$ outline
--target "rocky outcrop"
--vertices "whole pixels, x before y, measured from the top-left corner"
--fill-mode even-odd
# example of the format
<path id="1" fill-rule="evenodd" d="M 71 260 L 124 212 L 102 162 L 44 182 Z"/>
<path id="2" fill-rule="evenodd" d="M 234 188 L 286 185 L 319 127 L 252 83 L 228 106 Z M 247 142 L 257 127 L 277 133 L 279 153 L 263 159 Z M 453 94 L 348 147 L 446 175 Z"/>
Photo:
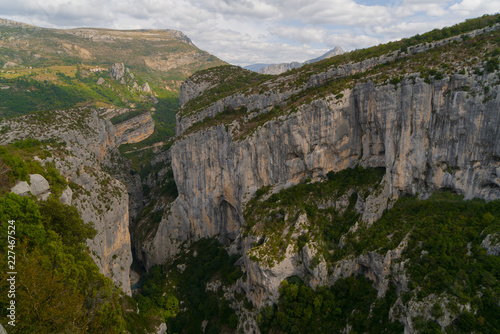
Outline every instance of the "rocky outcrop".
<path id="1" fill-rule="evenodd" d="M 11 192 L 21 196 L 27 196 L 30 191 L 30 187 L 28 183 L 29 182 L 23 181 L 18 181 L 15 186 L 11 188 Z"/>
<path id="2" fill-rule="evenodd" d="M 125 74 L 125 67 L 123 63 L 114 63 L 110 69 L 110 76 L 117 81 L 123 78 Z"/>
<path id="3" fill-rule="evenodd" d="M 119 154 L 116 149 L 114 128 L 110 122 L 99 118 L 97 111 L 82 109 L 61 111 L 52 111 L 48 114 L 33 114 L 13 119 L 1 120 L 0 125 L 9 127 L 10 131 L 2 137 L 1 143 L 5 144 L 15 140 L 31 137 L 41 140 L 51 140 L 62 144 L 63 150 L 56 144 L 48 144 L 47 149 L 53 152 L 53 156 L 45 159 L 39 159 L 40 163 L 54 162 L 59 172 L 74 186 L 63 191 L 60 199 L 62 203 L 74 205 L 79 211 L 84 222 L 93 222 L 97 232 L 96 238 L 87 241 L 91 255 L 102 273 L 108 277 L 127 294 L 130 294 L 129 272 L 132 259 L 129 227 L 129 197 L 127 189 L 123 183 L 114 178 L 111 174 L 119 175 L 124 171 L 131 177 L 128 172 L 130 168 L 119 159 Z M 48 182 L 41 176 L 30 175 L 30 191 L 40 196 L 47 193 Z M 23 183 L 16 185 L 12 191 L 22 191 Z"/>
<path id="4" fill-rule="evenodd" d="M 154 131 L 154 121 L 150 112 L 145 112 L 115 124 L 114 123 L 115 145 L 118 146 L 123 144 L 140 142 L 150 136 Z M 100 108 L 99 113 L 100 117 L 108 120 L 112 120 L 115 117 L 133 112 L 134 111 L 127 108 Z"/>
<path id="5" fill-rule="evenodd" d="M 48 182 L 42 175 L 38 174 L 30 174 L 30 183 L 25 181 L 21 181 L 17 182 L 15 186 L 11 188 L 11 192 L 21 196 L 26 196 L 31 194 L 41 200 L 45 200 L 49 197 L 50 193 L 50 186 Z"/>
<path id="6" fill-rule="evenodd" d="M 499 233 L 496 233 L 492 234 L 488 234 L 481 244 L 482 247 L 486 249 L 486 253 L 489 255 L 500 256 L 500 235 Z"/>
<path id="7" fill-rule="evenodd" d="M 238 125 L 234 123 L 228 127 L 221 125 L 183 136 L 172 146 L 172 165 L 179 195 L 162 221 L 155 236 L 150 241 L 151 254 L 147 254 L 148 264 L 161 263 L 173 255 L 182 241 L 217 235 L 226 242 L 237 239 L 243 222 L 243 208 L 256 190 L 266 185 L 287 186 L 297 183 L 307 177 L 313 178 L 360 164 L 366 167 L 386 167 L 387 188 L 384 201 L 397 198 L 402 194 L 419 194 L 424 197 L 436 189 L 451 188 L 469 198 L 477 197 L 491 200 L 500 198 L 500 188 L 496 182 L 500 158 L 500 120 L 497 116 L 500 105 L 499 86 L 489 84 L 496 82 L 495 74 L 480 76 L 467 76 L 458 74 L 428 83 L 417 75 L 408 75 L 397 85 L 377 85 L 369 80 L 344 91 L 340 101 L 331 94 L 300 106 L 296 112 L 274 119 L 259 127 L 250 136 L 237 140 L 232 137 L 238 133 Z M 277 292 L 277 285 L 267 281 L 266 277 L 276 277 L 275 282 L 299 269 L 290 262 L 290 271 L 282 270 L 283 275 L 269 274 L 262 267 L 247 270 L 257 276 L 253 282 L 266 282 L 266 294 L 271 296 Z M 384 268 L 384 257 L 356 259 L 344 266 L 354 273 L 371 266 L 374 274 Z M 374 221 L 382 211 L 374 198 L 372 204 L 363 203 L 365 221 Z M 482 93 L 484 85 L 489 85 L 490 99 L 485 103 Z M 237 94 L 223 101 L 238 100 Z M 255 302 L 259 303 L 261 292 L 255 295 Z M 385 283 L 380 275 L 381 291 Z M 288 254 L 289 262 L 296 255 Z M 380 263 L 373 266 L 367 263 Z M 469 87 L 466 92 L 462 87 Z"/>
<path id="8" fill-rule="evenodd" d="M 36 174 L 32 174 L 30 175 L 31 193 L 36 196 L 41 195 L 49 191 L 50 187 L 49 183 L 48 182 L 42 175 Z"/>
<path id="9" fill-rule="evenodd" d="M 149 137 L 154 131 L 154 121 L 151 116 L 150 112 L 146 112 L 136 117 L 134 117 L 126 121 L 119 123 L 115 125 L 115 138 L 117 146 L 128 143 L 136 143 L 141 141 Z"/>
<path id="10" fill-rule="evenodd" d="M 188 78 L 181 84 L 179 99 L 181 107 L 190 100 L 195 98 L 200 95 L 205 91 L 217 85 L 217 82 L 211 82 L 207 81 L 195 82 L 190 78 Z"/>

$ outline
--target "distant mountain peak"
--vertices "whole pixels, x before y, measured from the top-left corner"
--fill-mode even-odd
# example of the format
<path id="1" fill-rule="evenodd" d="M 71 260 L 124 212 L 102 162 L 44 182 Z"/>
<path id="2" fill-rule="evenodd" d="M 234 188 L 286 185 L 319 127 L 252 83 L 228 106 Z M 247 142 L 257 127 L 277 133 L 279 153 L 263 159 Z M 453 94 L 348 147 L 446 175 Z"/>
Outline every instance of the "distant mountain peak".
<path id="1" fill-rule="evenodd" d="M 345 53 L 345 51 L 339 46 L 337 46 L 327 52 L 321 56 L 310 60 L 305 61 L 304 64 L 308 64 L 320 61 L 324 59 L 326 59 Z"/>
<path id="2" fill-rule="evenodd" d="M 301 67 L 306 64 L 314 63 L 334 56 L 343 54 L 345 51 L 339 46 L 335 47 L 319 57 L 312 59 L 306 61 L 302 63 L 298 62 L 294 62 L 277 64 L 255 64 L 249 65 L 243 68 L 253 71 L 264 74 L 273 74 L 275 75 L 280 74 L 292 69 Z"/>

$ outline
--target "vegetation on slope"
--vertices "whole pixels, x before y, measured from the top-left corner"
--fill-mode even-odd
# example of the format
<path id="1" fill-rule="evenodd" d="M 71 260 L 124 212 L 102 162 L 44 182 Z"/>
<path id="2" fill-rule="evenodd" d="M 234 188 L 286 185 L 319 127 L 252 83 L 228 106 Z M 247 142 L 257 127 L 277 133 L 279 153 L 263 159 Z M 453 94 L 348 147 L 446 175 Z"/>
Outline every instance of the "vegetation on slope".
<path id="1" fill-rule="evenodd" d="M 24 181 L 28 181 L 28 174 L 41 174 L 48 182 L 54 194 L 60 195 L 67 185 L 66 180 L 61 176 L 53 163 L 47 163 L 44 167 L 33 157 L 46 158 L 54 154 L 46 150 L 47 146 L 50 146 L 52 151 L 56 153 L 65 151 L 65 142 L 47 141 L 43 142 L 30 138 L 4 146 L 0 146 L 0 195 L 7 193 L 15 184 L 16 180 Z"/>
<path id="2" fill-rule="evenodd" d="M 0 73 L 0 86 L 4 88 L 0 90 L 0 117 L 12 117 L 37 111 L 64 109 L 81 106 L 108 107 L 129 107 L 133 106 L 139 110 L 148 110 L 155 105 L 150 98 L 151 93 L 143 92 L 132 87 L 130 82 L 123 84 L 111 78 L 107 71 L 91 73 L 79 66 L 66 66 L 63 71 L 60 66 L 55 69 L 32 69 L 29 74 L 23 73 L 17 76 Z M 166 100 L 176 98 L 177 94 L 163 89 L 158 86 L 151 84 L 153 91 L 157 92 L 158 99 Z M 133 81 L 130 77 L 127 81 L 143 83 L 147 80 L 135 74 Z M 46 71 L 51 71 L 52 77 L 39 76 Z M 98 79 L 103 79 L 104 83 L 98 83 Z"/>
<path id="3" fill-rule="evenodd" d="M 251 86 L 255 86 L 273 77 L 270 75 L 259 74 L 242 68 L 237 66 L 225 65 L 204 70 L 196 73 L 188 79 L 196 83 L 203 82 L 212 86 L 197 97 L 188 101 L 181 111 L 181 115 L 185 116 L 198 110 L 236 92 L 241 89 Z"/>
<path id="4" fill-rule="evenodd" d="M 57 198 L 68 185 L 53 164 L 47 163 L 43 167 L 34 156 L 45 158 L 65 152 L 65 144 L 52 141 L 41 142 L 34 139 L 27 139 L 0 147 L 0 167 L 1 171 L 0 188 L 0 246 L 2 255 L 0 259 L 1 275 L 1 291 L 8 291 L 7 270 L 7 251 L 15 252 L 16 290 L 16 327 L 11 327 L 3 323 L 10 333 L 122 333 L 125 326 L 119 301 L 120 293 L 111 280 L 103 276 L 89 254 L 85 241 L 94 237 L 96 232 L 92 225 L 84 223 L 75 207 L 61 204 Z M 21 180 L 28 181 L 28 174 L 42 174 L 48 180 L 52 194 L 46 201 L 38 202 L 33 196 L 23 197 L 8 192 L 15 182 Z M 6 319 L 7 306 L 10 302 L 6 293 L 0 297 L 2 319 Z M 8 242 L 9 220 L 15 220 L 15 243 Z"/>
<path id="5" fill-rule="evenodd" d="M 372 192 L 377 191 L 381 180 L 385 172 L 385 168 L 372 168 L 366 169 L 360 168 L 348 169 L 336 173 L 330 172 L 327 179 L 322 182 L 300 184 L 271 195 L 265 196 L 270 191 L 270 187 L 265 187 L 257 191 L 255 197 L 247 204 L 244 214 L 246 224 L 244 233 L 258 236 L 265 241 L 252 249 L 250 259 L 261 262 L 271 267 L 281 261 L 285 255 L 283 251 L 290 244 L 294 244 L 296 251 L 300 249 L 308 242 L 316 242 L 323 251 L 324 256 L 330 257 L 329 251 L 338 245 L 340 237 L 344 234 L 359 220 L 360 216 L 354 209 L 358 196 L 365 198 Z M 300 215 L 305 215 L 310 222 L 306 225 L 301 227 L 308 230 L 307 234 L 292 237 L 297 227 L 295 224 Z M 344 211 L 334 206 L 320 209 L 321 204 L 338 201 L 343 198 L 348 203 Z"/>
<path id="6" fill-rule="evenodd" d="M 86 250 L 85 239 L 95 236 L 95 230 L 89 225 L 83 223 L 76 208 L 61 204 L 54 196 L 44 202 L 38 203 L 31 199 L 13 194 L 8 194 L 0 197 L 0 213 L 2 238 L 1 245 L 3 255 L 0 259 L 2 291 L 8 291 L 6 254 L 8 249 L 7 237 L 8 220 L 14 220 L 16 228 L 16 243 L 14 248 L 16 256 L 16 318 L 15 327 L 6 326 L 10 333 L 122 333 L 125 327 L 119 302 L 119 291 L 110 280 L 102 275 Z M 10 302 L 6 293 L 0 296 L 0 303 L 2 311 L 2 319 L 6 319 L 7 306 Z"/>
<path id="7" fill-rule="evenodd" d="M 279 93 L 284 91 L 295 92 L 293 95 L 268 110 L 246 110 L 242 112 L 237 106 L 229 112 L 225 111 L 213 117 L 209 117 L 193 125 L 186 133 L 201 130 L 211 126 L 222 124 L 228 126 L 236 120 L 240 123 L 234 127 L 233 136 L 240 139 L 245 138 L 257 128 L 272 119 L 298 111 L 301 106 L 310 104 L 314 99 L 323 98 L 336 102 L 342 98 L 344 90 L 354 88 L 358 83 L 371 82 L 380 85 L 399 85 L 405 77 L 414 81 L 411 76 L 420 76 L 428 83 L 443 79 L 446 75 L 463 74 L 481 75 L 498 71 L 500 50 L 498 46 L 500 42 L 500 29 L 472 37 L 464 35 L 472 30 L 486 28 L 500 22 L 500 13 L 467 21 L 449 28 L 445 28 L 399 41 L 347 53 L 295 69 L 257 84 L 247 85 L 239 88 L 232 93 L 251 94 L 264 94 L 269 91 Z M 308 86 L 307 82 L 317 74 L 343 66 L 382 56 L 393 58 L 365 71 L 337 77 Z M 187 104 L 183 111 L 183 115 L 205 108 L 215 101 L 207 92 L 207 96 L 203 95 L 194 100 L 201 102 L 194 107 Z M 419 45 L 429 48 L 424 52 L 408 54 L 408 48 Z M 440 39 L 456 36 L 457 40 L 441 44 L 432 44 Z M 487 91 L 474 93 L 485 95 L 485 99 L 491 98 L 488 94 L 490 86 Z M 500 80 L 489 84 L 500 85 Z"/>
<path id="8" fill-rule="evenodd" d="M 362 276 L 340 279 L 331 287 L 320 287 L 315 290 L 305 284 L 297 277 L 292 277 L 287 280 L 283 280 L 280 287 L 280 296 L 278 305 L 265 307 L 259 317 L 259 326 L 262 333 L 289 333 L 293 334 L 304 333 L 340 333 L 348 327 L 351 333 L 402 333 L 404 329 L 402 324 L 388 320 L 390 308 L 397 299 L 397 295 L 393 286 L 387 293 L 384 298 L 377 299 L 377 292 L 372 286 L 370 280 Z"/>
<path id="9" fill-rule="evenodd" d="M 96 67 L 109 68 L 113 63 L 122 62 L 136 74 L 147 79 L 148 83 L 159 87 L 168 87 L 168 90 L 178 91 L 181 81 L 193 73 L 206 68 L 225 64 L 221 60 L 195 47 L 186 36 L 179 32 L 164 30 L 133 30 L 125 31 L 105 29 L 47 29 L 30 26 L 21 26 L 0 22 L 0 37 L 3 46 L 0 50 L 0 66 L 24 68 L 39 68 L 65 65 L 69 66 L 84 65 L 90 67 Z"/>
<path id="10" fill-rule="evenodd" d="M 336 333 L 349 324 L 357 333 L 379 326 L 388 332 L 401 332 L 400 326 L 392 323 L 388 314 L 389 308 L 397 319 L 408 312 L 410 305 L 417 309 L 413 322 L 420 333 L 442 332 L 440 324 L 448 316 L 453 321 L 445 328 L 446 332 L 467 333 L 471 332 L 496 333 L 500 325 L 497 315 L 500 311 L 500 257 L 487 254 L 483 243 L 488 234 L 496 245 L 500 234 L 500 201 L 464 200 L 461 196 L 447 192 L 437 192 L 425 201 L 412 197 L 403 197 L 378 220 L 371 225 L 360 223 L 355 206 L 358 196 L 364 198 L 371 193 L 377 193 L 377 185 L 383 172 L 376 169 L 353 169 L 330 174 L 328 181 L 298 185 L 269 196 L 268 189 L 260 189 L 249 203 L 245 212 L 248 232 L 260 237 L 258 242 L 250 252 L 250 259 L 272 266 L 282 260 L 283 250 L 292 244 L 297 251 L 306 244 L 318 250 L 316 264 L 324 260 L 331 272 L 344 262 L 372 251 L 382 256 L 406 242 L 401 258 L 391 260 L 392 265 L 401 264 L 405 270 L 396 277 L 389 276 L 389 282 L 399 289 L 387 291 L 384 299 L 376 299 L 370 284 L 359 278 L 340 280 L 330 288 L 319 288 L 314 291 L 300 283 L 290 284 L 283 282 L 280 300 L 276 307 L 262 310 L 261 327 L 264 332 L 292 332 L 297 333 L 324 332 L 327 325 Z M 307 215 L 306 232 L 295 238 L 290 237 L 299 214 Z M 348 199 L 348 205 L 337 207 L 334 203 L 343 195 Z M 358 295 L 365 298 L 363 308 L 355 306 Z M 337 295 L 343 291 L 351 291 L 352 296 Z M 401 285 L 402 277 L 407 277 L 409 283 Z M 357 221 L 359 225 L 357 229 L 349 230 Z M 324 203 L 332 203 L 327 209 L 323 208 Z M 423 307 L 427 303 L 433 307 Z"/>

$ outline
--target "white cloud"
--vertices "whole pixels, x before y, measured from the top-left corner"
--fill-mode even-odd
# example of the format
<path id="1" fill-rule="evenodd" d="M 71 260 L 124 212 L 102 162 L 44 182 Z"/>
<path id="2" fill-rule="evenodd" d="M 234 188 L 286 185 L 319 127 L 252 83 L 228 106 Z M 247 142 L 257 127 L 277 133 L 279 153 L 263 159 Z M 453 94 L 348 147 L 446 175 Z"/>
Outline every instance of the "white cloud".
<path id="1" fill-rule="evenodd" d="M 336 47 L 334 46 L 340 45 L 343 49 L 347 50 L 351 50 L 365 48 L 371 46 L 380 44 L 382 42 L 379 38 L 366 35 L 361 35 L 363 34 L 356 35 L 349 33 L 342 34 L 336 34 L 332 35 L 327 38 L 327 45 L 331 48 Z"/>
<path id="2" fill-rule="evenodd" d="M 381 6 L 370 6 L 360 5 L 351 0 L 318 0 L 308 2 L 308 5 L 297 10 L 295 17 L 302 22 L 310 24 L 321 24 L 338 25 L 357 26 L 367 24 L 375 24 L 383 21 L 388 22 L 392 21 L 392 17 L 387 7 Z"/>
<path id="3" fill-rule="evenodd" d="M 370 46 L 461 22 L 465 19 L 498 12 L 500 8 L 500 0 L 388 0 L 384 2 L 377 0 L 266 0 L 22 0 L 18 1 L 0 0 L 0 16 L 45 27 L 102 27 L 128 29 L 141 28 L 177 29 L 183 31 L 199 47 L 231 63 L 242 64 L 257 62 L 275 63 L 280 62 L 301 61 L 319 56 L 326 50 L 338 45 L 348 50 Z"/>
<path id="4" fill-rule="evenodd" d="M 281 38 L 294 41 L 305 44 L 320 43 L 324 42 L 326 34 L 326 30 L 324 28 L 312 27 L 285 26 L 284 26 L 277 26 L 270 29 L 271 34 Z"/>
<path id="5" fill-rule="evenodd" d="M 268 19 L 272 18 L 274 19 L 280 16 L 280 12 L 276 7 L 272 5 L 272 2 L 268 3 L 266 1 L 254 0 L 206 0 L 199 3 L 200 7 L 205 8 L 209 11 L 219 13 L 230 18 L 233 17 L 241 17 L 261 19 Z"/>
<path id="6" fill-rule="evenodd" d="M 451 6 L 450 9 L 453 13 L 456 13 L 463 16 L 477 16 L 488 13 L 496 13 L 500 12 L 500 0 L 464 0 L 460 2 Z"/>

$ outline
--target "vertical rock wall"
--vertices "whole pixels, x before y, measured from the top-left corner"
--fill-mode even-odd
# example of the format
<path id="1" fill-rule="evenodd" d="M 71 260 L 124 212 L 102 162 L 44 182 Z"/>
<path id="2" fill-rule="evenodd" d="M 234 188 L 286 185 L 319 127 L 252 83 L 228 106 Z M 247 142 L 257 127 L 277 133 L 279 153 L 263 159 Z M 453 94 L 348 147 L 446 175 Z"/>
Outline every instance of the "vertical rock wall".
<path id="1" fill-rule="evenodd" d="M 73 183 L 73 190 L 71 202 L 79 211 L 84 221 L 93 223 L 97 233 L 96 238 L 87 241 L 92 257 L 102 273 L 108 277 L 127 294 L 131 294 L 129 272 L 132 259 L 129 229 L 129 198 L 127 188 L 124 184 L 113 177 L 113 168 L 118 175 L 126 166 L 118 158 L 111 161 L 110 157 L 118 154 L 116 150 L 114 128 L 110 122 L 100 119 L 96 111 L 79 109 L 60 111 L 52 111 L 45 114 L 33 114 L 13 119 L 1 120 L 0 126 L 7 126 L 11 128 L 6 135 L 2 137 L 2 144 L 29 137 L 41 140 L 53 139 L 57 142 L 64 142 L 63 152 L 54 153 L 53 157 L 45 159 L 42 163 L 53 160 L 61 174 L 69 182 Z M 102 168 L 106 164 L 106 171 Z"/>

